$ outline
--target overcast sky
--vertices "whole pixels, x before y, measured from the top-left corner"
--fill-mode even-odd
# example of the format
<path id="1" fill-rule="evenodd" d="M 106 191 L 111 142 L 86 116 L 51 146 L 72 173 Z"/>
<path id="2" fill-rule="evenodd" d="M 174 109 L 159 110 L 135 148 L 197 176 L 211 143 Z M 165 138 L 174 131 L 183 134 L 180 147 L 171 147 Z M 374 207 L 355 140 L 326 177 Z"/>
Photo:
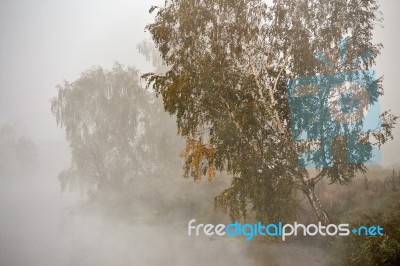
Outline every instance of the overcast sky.
<path id="1" fill-rule="evenodd" d="M 151 22 L 152 17 L 148 12 L 149 8 L 154 1 L 102 0 L 69 0 L 7 1 L 1 0 L 0 13 L 0 122 L 10 120 L 24 126 L 30 135 L 36 138 L 49 139 L 63 139 L 63 134 L 56 130 L 55 121 L 50 112 L 49 99 L 56 95 L 55 85 L 63 82 L 64 79 L 72 81 L 78 78 L 81 72 L 95 65 L 110 68 L 116 60 L 127 65 L 133 65 L 144 70 L 149 67 L 142 56 L 137 53 L 136 44 L 148 36 L 144 31 L 145 24 Z"/>
<path id="2" fill-rule="evenodd" d="M 111 68 L 115 60 L 127 65 L 133 65 L 145 71 L 151 69 L 136 49 L 136 44 L 148 36 L 144 31 L 145 25 L 152 21 L 152 16 L 147 13 L 151 5 L 163 1 L 107 0 L 40 0 L 34 1 L 0 0 L 0 123 L 8 121 L 23 127 L 27 134 L 37 139 L 62 140 L 64 136 L 63 132 L 56 128 L 54 117 L 50 113 L 49 99 L 56 95 L 55 85 L 65 80 L 72 81 L 79 77 L 80 73 L 94 65 Z M 400 0 L 381 0 L 385 29 L 376 30 L 376 40 L 383 43 L 385 47 L 376 67 L 378 74 L 385 75 L 384 86 L 386 94 L 381 99 L 381 109 L 391 109 L 396 114 L 400 114 L 398 83 L 398 70 L 400 39 L 400 22 L 398 13 L 400 9 Z M 395 141 L 385 146 L 383 152 L 383 162 L 386 166 L 398 161 L 399 141 Z M 400 136 L 400 130 L 398 126 L 395 133 L 398 140 Z"/>

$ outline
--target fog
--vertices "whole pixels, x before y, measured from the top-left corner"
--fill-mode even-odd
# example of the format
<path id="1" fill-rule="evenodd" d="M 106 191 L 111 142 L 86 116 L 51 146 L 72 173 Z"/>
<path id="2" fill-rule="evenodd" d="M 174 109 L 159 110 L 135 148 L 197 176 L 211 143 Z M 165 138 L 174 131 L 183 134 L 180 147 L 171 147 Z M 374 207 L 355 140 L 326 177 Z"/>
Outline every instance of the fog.
<path id="1" fill-rule="evenodd" d="M 142 74 L 153 68 L 135 48 L 138 43 L 150 37 L 143 29 L 154 18 L 148 12 L 151 5 L 159 4 L 164 1 L 93 0 L 83 1 L 76 0 L 68 1 L 52 0 L 20 1 L 2 0 L 0 5 L 0 127 L 7 125 L 13 128 L 15 140 L 26 138 L 34 143 L 33 154 L 29 155 L 26 162 L 3 150 L 1 159 L 5 162 L 0 170 L 0 265 L 219 265 L 316 265 L 332 260 L 328 252 L 312 243 L 304 244 L 288 244 L 283 248 L 276 244 L 266 245 L 241 241 L 187 236 L 187 222 L 193 218 L 205 223 L 229 222 L 229 217 L 221 210 L 215 210 L 213 200 L 230 182 L 219 176 L 212 184 L 204 180 L 198 184 L 189 179 L 182 179 L 182 168 L 177 168 L 174 175 L 148 188 L 137 188 L 138 193 L 128 207 L 104 207 L 101 202 L 89 203 L 86 193 L 62 191 L 57 175 L 71 163 L 71 154 L 62 129 L 58 128 L 50 109 L 50 99 L 58 94 L 55 86 L 65 80 L 73 81 L 78 78 L 81 72 L 95 65 L 110 69 L 115 61 L 138 68 Z M 400 61 L 400 54 L 397 50 L 400 45 L 400 18 L 397 13 L 400 9 L 400 2 L 393 0 L 381 0 L 385 28 L 376 28 L 376 41 L 382 42 L 385 47 L 376 67 L 378 74 L 384 76 L 385 95 L 380 99 L 381 109 L 391 109 L 394 114 L 400 114 L 397 66 Z M 389 166 L 398 163 L 398 150 L 400 138 L 400 126 L 394 130 L 395 140 L 384 146 L 382 152 L 382 166 Z M 177 152 L 169 156 L 178 156 Z M 290 259 L 286 254 L 292 254 Z"/>
<path id="2" fill-rule="evenodd" d="M 1 176 L 0 199 L 0 265 L 165 265 L 237 265 L 251 265 L 253 260 L 243 254 L 247 248 L 242 243 L 234 242 L 227 245 L 225 241 L 213 241 L 206 237 L 194 239 L 187 236 L 187 222 L 196 215 L 199 205 L 208 205 L 212 218 L 218 215 L 213 212 L 213 197 L 211 192 L 216 193 L 215 189 L 206 182 L 196 185 L 190 180 L 182 180 L 180 176 L 176 176 L 177 182 L 169 179 L 173 184 L 148 186 L 147 190 L 144 186 L 135 190 L 139 195 L 134 196 L 135 201 L 118 209 L 105 207 L 99 202 L 88 204 L 85 196 L 78 193 L 62 193 L 57 178 L 58 173 L 70 162 L 68 148 L 54 141 L 37 143 L 36 157 L 28 171 L 19 169 L 19 162 L 15 161 L 2 168 Z M 157 204 L 169 208 L 179 203 L 172 211 L 157 209 Z M 182 204 L 183 196 L 191 193 L 193 197 Z M 195 203 L 201 200 L 206 203 Z M 181 193 L 179 189 L 186 189 Z"/>
<path id="3" fill-rule="evenodd" d="M 304 244 L 291 243 L 283 247 L 277 244 L 268 245 L 234 240 L 211 238 L 205 236 L 193 237 L 187 236 L 187 221 L 196 217 L 198 223 L 207 223 L 228 222 L 223 213 L 213 210 L 213 198 L 219 190 L 207 182 L 196 184 L 189 180 L 180 180 L 177 175 L 178 182 L 160 187 L 153 186 L 141 194 L 152 193 L 149 199 L 137 198 L 129 210 L 120 209 L 111 211 L 100 204 L 91 205 L 86 203 L 85 197 L 76 193 L 61 193 L 59 183 L 56 177 L 60 169 L 69 162 L 68 149 L 57 146 L 55 142 L 41 143 L 39 161 L 34 170 L 27 172 L 22 171 L 17 174 L 2 173 L 2 185 L 0 189 L 0 265 L 162 265 L 318 265 L 322 262 L 329 261 L 330 257 L 322 248 L 312 244 L 304 248 Z M 161 214 L 148 200 L 154 196 L 154 190 L 164 194 L 155 198 L 155 203 L 169 208 Z M 225 182 L 217 179 L 217 187 L 221 187 Z M 192 198 L 182 199 L 189 194 Z M 172 209 L 171 204 L 177 205 Z"/>
<path id="4" fill-rule="evenodd" d="M 0 4 L 0 31 L 1 35 L 0 50 L 0 122 L 11 121 L 22 125 L 32 137 L 64 141 L 64 133 L 55 127 L 54 120 L 49 111 L 49 99 L 56 94 L 55 86 L 65 79 L 71 81 L 77 78 L 81 72 L 95 65 L 111 68 L 114 62 L 135 66 L 143 72 L 151 70 L 151 65 L 136 51 L 136 44 L 149 37 L 144 31 L 145 25 L 151 22 L 153 17 L 148 12 L 150 6 L 160 4 L 164 1 L 130 1 L 126 0 L 110 1 L 81 1 L 75 0 L 66 2 L 57 0 L 17 1 L 3 0 Z M 400 60 L 400 56 L 397 50 L 400 44 L 398 11 L 400 3 L 394 0 L 381 1 L 381 9 L 384 14 L 384 28 L 376 28 L 375 40 L 384 44 L 382 54 L 378 59 L 376 69 L 379 75 L 384 75 L 385 95 L 380 99 L 381 109 L 391 109 L 394 114 L 400 114 L 400 108 L 397 102 L 398 95 L 397 84 L 397 65 Z M 399 137 L 396 141 L 384 146 L 382 164 L 389 165 L 396 163 L 395 158 Z M 400 131 L 398 126 L 394 134 L 399 135 Z"/>

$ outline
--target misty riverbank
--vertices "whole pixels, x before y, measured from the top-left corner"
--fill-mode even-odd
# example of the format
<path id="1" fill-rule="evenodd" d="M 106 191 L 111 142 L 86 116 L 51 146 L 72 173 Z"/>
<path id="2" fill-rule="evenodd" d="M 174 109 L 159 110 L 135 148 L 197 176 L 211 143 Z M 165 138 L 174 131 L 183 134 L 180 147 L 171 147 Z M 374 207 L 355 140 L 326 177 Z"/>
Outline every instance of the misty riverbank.
<path id="1" fill-rule="evenodd" d="M 128 218 L 115 217 L 114 214 L 95 210 L 97 208 L 86 207 L 79 195 L 68 193 L 61 193 L 57 175 L 68 163 L 68 149 L 61 143 L 46 143 L 40 145 L 37 166 L 34 170 L 8 174 L 2 174 L 0 192 L 0 265 L 16 266 L 21 265 L 83 265 L 200 265 L 320 265 L 326 263 L 327 255 L 322 248 L 314 246 L 305 246 L 300 243 L 270 244 L 251 243 L 238 240 L 211 240 L 206 237 L 187 237 L 187 222 L 192 214 L 185 215 L 185 211 L 170 210 L 175 213 L 166 212 L 154 219 L 154 210 L 143 205 L 139 218 L 128 213 Z M 185 182 L 194 194 L 208 188 L 207 183 L 199 186 L 191 181 L 181 179 L 177 181 Z M 165 200 L 173 200 L 173 193 L 166 193 Z"/>

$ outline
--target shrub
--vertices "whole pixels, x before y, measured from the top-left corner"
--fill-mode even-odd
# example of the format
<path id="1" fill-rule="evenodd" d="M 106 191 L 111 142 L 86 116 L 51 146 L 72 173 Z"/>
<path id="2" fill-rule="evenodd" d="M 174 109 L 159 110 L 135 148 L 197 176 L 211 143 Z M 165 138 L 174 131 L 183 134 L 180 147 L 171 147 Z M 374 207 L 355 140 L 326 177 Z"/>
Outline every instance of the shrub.
<path id="1" fill-rule="evenodd" d="M 400 204 L 396 204 L 385 211 L 376 212 L 371 214 L 365 213 L 353 224 L 355 228 L 362 225 L 367 226 L 379 225 L 383 228 L 384 236 L 365 236 L 351 235 L 350 239 L 346 239 L 344 255 L 344 262 L 349 265 L 400 265 Z"/>

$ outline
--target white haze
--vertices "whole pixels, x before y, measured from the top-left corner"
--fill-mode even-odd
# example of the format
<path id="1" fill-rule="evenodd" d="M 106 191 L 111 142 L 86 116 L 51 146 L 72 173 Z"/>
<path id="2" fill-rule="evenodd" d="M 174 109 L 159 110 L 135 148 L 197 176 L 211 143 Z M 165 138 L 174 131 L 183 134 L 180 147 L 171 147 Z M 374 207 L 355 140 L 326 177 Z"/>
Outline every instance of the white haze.
<path id="1" fill-rule="evenodd" d="M 129 222 L 100 212 L 85 212 L 78 208 L 84 200 L 79 194 L 61 193 L 57 177 L 58 173 L 70 164 L 70 153 L 62 131 L 56 127 L 55 121 L 50 112 L 49 99 L 56 95 L 55 85 L 65 80 L 74 81 L 81 72 L 95 65 L 110 69 L 115 61 L 135 66 L 144 72 L 150 70 L 150 66 L 136 50 L 136 44 L 149 37 L 144 31 L 145 25 L 153 20 L 147 9 L 153 4 L 159 4 L 164 1 L 105 0 L 101 1 L 59 0 L 16 1 L 2 0 L 0 6 L 0 126 L 4 123 L 13 124 L 19 134 L 30 136 L 38 148 L 37 166 L 30 170 L 9 173 L 0 171 L 0 265 L 100 265 L 254 265 L 254 259 L 262 255 L 266 264 L 273 261 L 294 265 L 320 265 L 327 254 L 317 247 L 304 248 L 288 245 L 284 251 L 272 245 L 267 251 L 257 245 L 240 242 L 213 241 L 207 238 L 192 239 L 187 237 L 186 225 L 192 213 L 178 212 L 172 213 L 163 220 L 149 221 L 145 202 L 136 203 L 141 209 L 142 221 L 129 218 Z M 399 16 L 400 2 L 395 0 L 381 0 L 385 28 L 376 30 L 376 40 L 382 42 L 385 47 L 376 67 L 380 75 L 385 75 L 384 86 L 386 94 L 381 100 L 381 109 L 392 109 L 393 113 L 400 114 L 397 65 L 400 60 Z M 178 170 L 176 179 L 192 190 L 194 199 L 199 199 L 205 190 L 211 191 L 206 199 L 212 213 L 212 195 L 216 193 L 207 182 L 198 185 L 189 180 L 183 180 Z M 395 131 L 395 141 L 383 147 L 383 165 L 398 164 L 398 150 L 400 135 L 400 126 Z M 165 190 L 165 198 L 172 201 L 179 191 Z M 293 260 L 283 253 L 292 253 Z"/>

